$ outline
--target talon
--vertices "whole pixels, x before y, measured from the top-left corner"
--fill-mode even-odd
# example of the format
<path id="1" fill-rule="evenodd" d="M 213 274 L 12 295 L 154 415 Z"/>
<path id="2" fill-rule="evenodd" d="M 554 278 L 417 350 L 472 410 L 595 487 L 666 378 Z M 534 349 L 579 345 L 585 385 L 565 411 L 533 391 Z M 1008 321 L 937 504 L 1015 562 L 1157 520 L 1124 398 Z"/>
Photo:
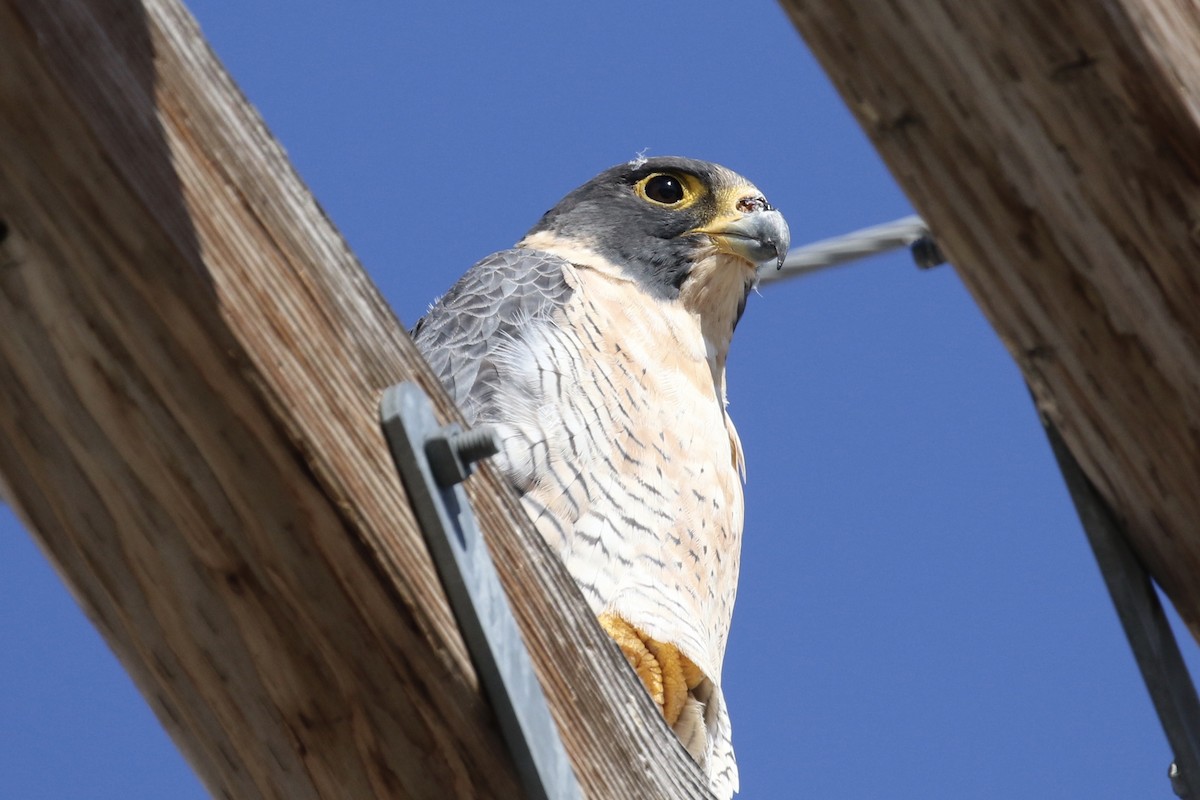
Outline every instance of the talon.
<path id="1" fill-rule="evenodd" d="M 663 643 L 647 638 L 644 643 L 657 660 L 661 671 L 661 681 L 663 688 L 663 699 L 659 706 L 668 725 L 673 727 L 682 712 L 688 695 L 688 688 L 685 682 L 682 664 L 684 658 L 675 646 Z"/>
<path id="2" fill-rule="evenodd" d="M 673 645 L 656 641 L 618 616 L 606 613 L 599 616 L 599 623 L 620 648 L 630 666 L 635 670 L 649 694 L 658 706 L 669 726 L 673 726 L 683 711 L 690 690 L 704 680 L 704 676 L 696 666 Z"/>
<path id="3" fill-rule="evenodd" d="M 703 672 L 687 657 L 680 654 L 683 671 L 683 677 L 688 690 L 693 690 L 702 683 L 705 679 Z"/>

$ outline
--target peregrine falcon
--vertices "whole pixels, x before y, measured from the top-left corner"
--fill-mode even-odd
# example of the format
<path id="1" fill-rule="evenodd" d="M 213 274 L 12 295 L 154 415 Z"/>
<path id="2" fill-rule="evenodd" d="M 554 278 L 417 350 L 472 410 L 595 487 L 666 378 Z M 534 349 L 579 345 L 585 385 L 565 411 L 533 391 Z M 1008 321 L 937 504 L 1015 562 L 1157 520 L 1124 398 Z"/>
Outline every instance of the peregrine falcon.
<path id="1" fill-rule="evenodd" d="M 412 330 L 415 341 L 470 424 L 492 423 L 503 444 L 496 463 L 519 493 L 538 530 L 562 558 L 602 625 L 619 646 L 691 756 L 704 768 L 716 796 L 728 799 L 739 786 L 721 685 L 721 670 L 738 577 L 743 517 L 743 450 L 726 408 L 725 367 L 730 341 L 762 262 L 784 260 L 790 235 L 783 217 L 746 178 L 715 164 L 678 157 L 658 157 L 614 166 L 564 197 L 516 245 L 477 262 Z"/>

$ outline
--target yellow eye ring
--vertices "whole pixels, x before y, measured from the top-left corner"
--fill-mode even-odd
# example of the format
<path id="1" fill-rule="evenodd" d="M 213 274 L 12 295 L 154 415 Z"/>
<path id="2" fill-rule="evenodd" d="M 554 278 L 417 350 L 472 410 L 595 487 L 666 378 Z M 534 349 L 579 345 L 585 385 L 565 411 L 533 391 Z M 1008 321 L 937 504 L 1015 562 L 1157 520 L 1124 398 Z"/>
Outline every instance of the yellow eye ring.
<path id="1" fill-rule="evenodd" d="M 695 202 L 699 193 L 695 180 L 686 175 L 662 172 L 648 175 L 637 182 L 635 188 L 638 195 L 652 204 L 669 208 L 680 208 L 688 206 Z"/>

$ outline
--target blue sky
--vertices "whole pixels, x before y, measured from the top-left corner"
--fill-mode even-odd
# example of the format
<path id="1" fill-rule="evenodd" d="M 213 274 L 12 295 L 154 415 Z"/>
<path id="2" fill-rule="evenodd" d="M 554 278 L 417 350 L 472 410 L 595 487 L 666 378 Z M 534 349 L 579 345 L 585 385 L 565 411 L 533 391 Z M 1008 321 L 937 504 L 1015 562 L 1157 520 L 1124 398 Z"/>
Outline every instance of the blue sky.
<path id="1" fill-rule="evenodd" d="M 730 354 L 730 401 L 749 464 L 741 587 L 724 671 L 745 798 L 1167 798 L 1169 752 L 1017 370 L 951 268 L 920 273 L 899 253 L 767 289 L 752 299 Z M 635 153 L 687 155 L 722 162 L 751 178 L 788 217 L 795 245 L 902 216 L 913 211 L 777 6 L 766 1 L 479 4 L 290 4 L 204 0 L 190 4 L 211 43 L 407 325 L 472 262 L 515 241 L 568 190 Z M 205 793 L 118 665 L 9 510 L 0 508 L 0 798 L 201 798 Z"/>

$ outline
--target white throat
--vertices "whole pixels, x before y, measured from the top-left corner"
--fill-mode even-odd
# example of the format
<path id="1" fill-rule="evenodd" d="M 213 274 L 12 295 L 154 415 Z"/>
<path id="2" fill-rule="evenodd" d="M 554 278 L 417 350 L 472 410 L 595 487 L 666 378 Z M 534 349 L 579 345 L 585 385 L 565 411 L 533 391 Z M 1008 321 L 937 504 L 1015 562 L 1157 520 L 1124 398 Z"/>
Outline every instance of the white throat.
<path id="1" fill-rule="evenodd" d="M 681 289 L 679 302 L 698 322 L 706 349 L 706 355 L 721 397 L 724 398 L 724 375 L 726 360 L 734 328 L 745 296 L 747 284 L 752 283 L 756 272 L 754 265 L 740 258 L 715 251 L 696 262 Z"/>

